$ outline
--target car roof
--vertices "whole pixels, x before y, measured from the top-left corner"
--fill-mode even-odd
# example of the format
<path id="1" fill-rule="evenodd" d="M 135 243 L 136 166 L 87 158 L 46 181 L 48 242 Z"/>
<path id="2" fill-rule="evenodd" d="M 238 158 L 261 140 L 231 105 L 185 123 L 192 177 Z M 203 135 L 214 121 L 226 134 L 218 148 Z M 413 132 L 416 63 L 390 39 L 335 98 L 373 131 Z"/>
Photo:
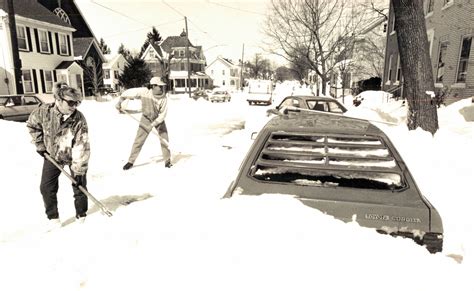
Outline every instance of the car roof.
<path id="1" fill-rule="evenodd" d="M 300 98 L 307 100 L 321 100 L 330 101 L 334 101 L 338 102 L 338 100 L 334 98 L 330 97 L 322 96 L 304 95 L 291 95 L 293 96 L 288 96 L 283 99 L 285 99 L 289 97 L 293 97 Z"/>
<path id="2" fill-rule="evenodd" d="M 290 113 L 276 116 L 269 121 L 263 128 L 270 131 L 283 131 L 308 132 L 343 133 L 341 134 L 367 134 L 381 136 L 385 136 L 385 134 L 377 127 L 366 120 L 339 115 L 315 111 L 307 112 Z"/>

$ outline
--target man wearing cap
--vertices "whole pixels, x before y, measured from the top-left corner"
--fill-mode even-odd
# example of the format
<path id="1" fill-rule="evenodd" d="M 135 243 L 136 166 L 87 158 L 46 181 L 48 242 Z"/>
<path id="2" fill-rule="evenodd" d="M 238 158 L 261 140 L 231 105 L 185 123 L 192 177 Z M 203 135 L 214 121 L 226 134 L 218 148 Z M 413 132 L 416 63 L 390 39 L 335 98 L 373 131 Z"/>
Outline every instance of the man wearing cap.
<path id="1" fill-rule="evenodd" d="M 60 82 L 53 85 L 53 91 L 55 103 L 43 104 L 31 113 L 27 122 L 27 127 L 32 138 L 32 142 L 36 147 L 38 154 L 44 159 L 41 179 L 40 190 L 43 198 L 46 214 L 52 228 L 62 226 L 59 217 L 57 196 L 58 188 L 58 178 L 62 171 L 44 157 L 46 153 L 60 165 L 68 165 L 72 176 L 77 182 L 73 184 L 74 202 L 76 213 L 76 219 L 83 223 L 88 209 L 88 197 L 77 187 L 82 186 L 86 189 L 87 182 L 86 177 L 90 152 L 87 123 L 83 114 L 76 109 L 82 101 L 82 96 L 77 89 L 69 87 L 65 82 Z"/>
<path id="2" fill-rule="evenodd" d="M 133 165 L 139 154 L 150 132 L 155 128 L 158 132 L 162 151 L 165 162 L 165 167 L 170 168 L 172 165 L 170 160 L 171 156 L 168 144 L 169 142 L 167 129 L 165 119 L 167 111 L 166 84 L 158 77 L 153 77 L 150 81 L 151 88 L 144 95 L 140 96 L 142 104 L 142 115 L 135 140 L 127 163 L 124 165 L 123 169 L 126 170 L 130 169 Z M 121 106 L 122 98 L 115 107 L 121 112 Z"/>

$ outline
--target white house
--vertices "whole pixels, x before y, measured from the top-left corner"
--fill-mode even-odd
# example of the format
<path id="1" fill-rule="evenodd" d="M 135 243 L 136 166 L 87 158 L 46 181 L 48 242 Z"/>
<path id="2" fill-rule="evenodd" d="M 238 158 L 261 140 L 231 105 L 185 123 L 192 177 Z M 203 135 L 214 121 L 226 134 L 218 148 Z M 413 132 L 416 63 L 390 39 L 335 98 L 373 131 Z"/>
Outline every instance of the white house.
<path id="1" fill-rule="evenodd" d="M 125 67 L 128 63 L 122 54 L 118 54 L 114 55 L 106 54 L 105 56 L 106 62 L 102 66 L 104 74 L 103 82 L 105 87 L 111 88 L 117 91 L 122 91 L 120 87 L 118 78 L 123 72 Z"/>
<path id="2" fill-rule="evenodd" d="M 218 56 L 215 60 L 208 65 L 205 70 L 206 74 L 210 76 L 213 81 L 213 85 L 221 87 L 225 87 L 231 90 L 236 90 L 241 87 L 240 74 L 241 69 L 238 65 L 233 64 L 231 60 Z"/>
<path id="3" fill-rule="evenodd" d="M 74 53 L 72 43 L 72 34 L 75 30 L 71 25 L 63 21 L 56 15 L 34 0 L 14 0 L 14 6 L 19 56 L 21 61 L 22 85 L 24 93 L 34 93 L 51 97 L 53 82 L 62 80 L 67 82 L 70 86 L 77 88 L 84 94 L 83 69 L 74 60 Z M 0 77 L 0 94 L 16 94 L 13 60 L 6 1 L 0 1 Z"/>

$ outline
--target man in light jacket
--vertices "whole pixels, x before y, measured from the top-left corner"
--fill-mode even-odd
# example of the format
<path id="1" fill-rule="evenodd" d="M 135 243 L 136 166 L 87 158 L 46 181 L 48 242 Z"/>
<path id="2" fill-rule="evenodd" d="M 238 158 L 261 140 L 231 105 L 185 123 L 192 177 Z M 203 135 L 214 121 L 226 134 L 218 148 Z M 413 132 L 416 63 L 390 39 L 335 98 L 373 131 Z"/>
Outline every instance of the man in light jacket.
<path id="1" fill-rule="evenodd" d="M 150 132 L 155 128 L 158 132 L 162 151 L 165 162 L 165 167 L 169 168 L 172 166 L 169 145 L 168 133 L 165 120 L 167 109 L 166 84 L 158 77 L 153 77 L 150 81 L 151 88 L 145 93 L 140 96 L 142 104 L 142 115 L 135 140 L 127 163 L 123 167 L 124 170 L 128 170 L 132 167 L 140 152 Z M 116 107 L 121 112 L 121 104 L 124 99 L 120 99 L 116 106 Z"/>
<path id="2" fill-rule="evenodd" d="M 32 138 L 32 142 L 36 147 L 36 151 L 44 159 L 41 179 L 40 190 L 43 197 L 46 215 L 50 222 L 52 228 L 62 226 L 59 217 L 57 195 L 59 185 L 57 181 L 62 171 L 45 157 L 46 153 L 60 165 L 68 165 L 72 176 L 77 182 L 73 184 L 74 202 L 76 213 L 76 219 L 83 223 L 88 209 L 88 197 L 79 189 L 79 185 L 86 189 L 87 182 L 86 176 L 90 154 L 90 149 L 88 133 L 88 126 L 84 115 L 75 108 L 80 105 L 82 98 L 80 92 L 63 82 L 59 82 L 53 85 L 53 91 L 55 102 L 50 104 L 43 104 L 31 113 L 27 122 L 27 127 Z"/>

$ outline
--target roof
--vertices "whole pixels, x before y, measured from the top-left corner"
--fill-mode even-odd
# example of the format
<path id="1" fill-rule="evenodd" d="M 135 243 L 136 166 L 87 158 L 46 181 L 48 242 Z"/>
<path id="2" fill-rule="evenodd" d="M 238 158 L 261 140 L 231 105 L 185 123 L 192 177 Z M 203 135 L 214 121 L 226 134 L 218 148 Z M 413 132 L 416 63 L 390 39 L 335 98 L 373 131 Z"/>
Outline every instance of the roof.
<path id="1" fill-rule="evenodd" d="M 127 63 L 128 63 L 123 56 L 123 55 L 117 53 L 117 54 L 114 55 L 110 54 L 104 54 L 104 59 L 105 57 L 106 62 L 103 63 L 103 68 L 111 68 L 120 58 L 124 58 L 126 64 Z"/>
<path id="2" fill-rule="evenodd" d="M 73 38 L 73 42 L 74 54 L 75 57 L 81 57 L 82 59 L 87 55 L 89 51 L 91 46 L 93 45 L 95 46 L 98 53 L 104 63 L 105 59 L 101 51 L 96 42 L 94 37 L 84 37 L 82 38 Z"/>
<path id="3" fill-rule="evenodd" d="M 172 49 L 176 47 L 186 47 L 186 45 L 193 47 L 194 47 L 186 36 L 182 36 L 170 36 L 165 39 L 161 44 L 161 48 L 167 53 L 171 53 Z"/>
<path id="4" fill-rule="evenodd" d="M 71 25 L 63 21 L 57 16 L 46 8 L 40 4 L 35 0 L 15 0 L 13 2 L 15 14 L 26 18 L 33 19 L 39 21 L 57 25 L 70 28 L 74 28 Z M 8 10 L 7 0 L 0 0 L 0 8 L 7 12 Z"/>
<path id="5" fill-rule="evenodd" d="M 67 69 L 71 66 L 75 64 L 75 61 L 64 61 L 62 62 L 55 68 L 56 70 Z"/>

